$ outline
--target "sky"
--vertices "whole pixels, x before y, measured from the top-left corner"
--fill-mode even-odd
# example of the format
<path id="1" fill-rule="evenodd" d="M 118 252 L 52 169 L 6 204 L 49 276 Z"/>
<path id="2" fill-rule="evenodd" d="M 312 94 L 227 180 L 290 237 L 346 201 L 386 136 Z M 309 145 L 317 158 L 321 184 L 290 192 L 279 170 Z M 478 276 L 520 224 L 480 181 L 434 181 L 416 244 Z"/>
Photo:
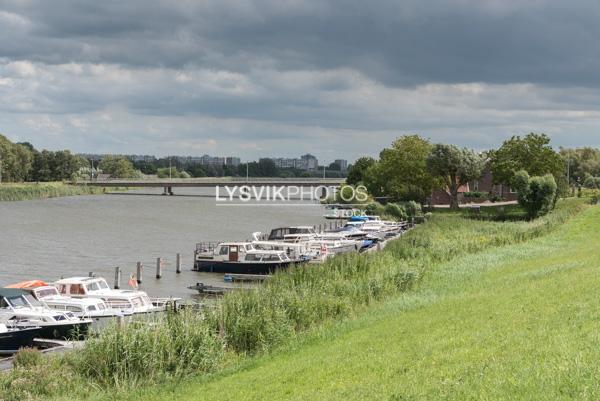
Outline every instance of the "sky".
<path id="1" fill-rule="evenodd" d="M 340 158 L 353 160 L 363 155 L 376 155 L 400 135 L 417 133 L 435 142 L 451 143 L 481 150 L 497 147 L 510 136 L 536 132 L 549 134 L 555 147 L 600 146 L 600 2 L 588 0 L 558 1 L 542 0 L 381 0 L 255 0 L 132 0 L 72 1 L 0 0 L 0 132 L 15 141 L 29 141 L 39 149 L 70 149 L 74 152 L 171 155 L 238 155 L 245 161 L 268 156 L 294 157 L 309 152 L 325 162 Z"/>

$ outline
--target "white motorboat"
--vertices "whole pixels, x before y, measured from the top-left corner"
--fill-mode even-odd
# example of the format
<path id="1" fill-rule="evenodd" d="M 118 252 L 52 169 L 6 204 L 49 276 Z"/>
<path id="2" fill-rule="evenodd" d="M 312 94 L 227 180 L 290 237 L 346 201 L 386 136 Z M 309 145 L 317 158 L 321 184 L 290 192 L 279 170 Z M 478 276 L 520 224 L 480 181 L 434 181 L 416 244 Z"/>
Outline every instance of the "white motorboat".
<path id="1" fill-rule="evenodd" d="M 148 296 L 146 292 L 138 290 L 123 290 L 111 289 L 104 278 L 100 277 L 72 277 L 56 281 L 54 284 L 60 294 L 75 298 L 99 298 L 105 301 L 110 308 L 124 314 L 128 314 L 149 313 L 163 310 L 164 309 L 154 305 L 152 301 Z"/>
<path id="2" fill-rule="evenodd" d="M 0 288 L 0 321 L 9 322 L 20 328 L 25 328 L 40 327 L 40 337 L 56 339 L 78 339 L 84 337 L 87 333 L 92 322 L 92 319 L 84 319 L 76 317 L 73 313 L 58 311 L 51 309 L 41 302 L 36 299 L 26 291 L 20 289 L 6 288 Z"/>
<path id="3" fill-rule="evenodd" d="M 83 318 L 89 318 L 96 320 L 131 314 L 110 308 L 105 301 L 100 298 L 88 297 L 90 298 L 77 298 L 61 295 L 56 287 L 49 285 L 41 280 L 30 280 L 6 286 L 9 288 L 16 288 L 24 290 L 28 292 L 38 300 L 50 308 L 55 310 L 72 312 L 75 316 Z"/>

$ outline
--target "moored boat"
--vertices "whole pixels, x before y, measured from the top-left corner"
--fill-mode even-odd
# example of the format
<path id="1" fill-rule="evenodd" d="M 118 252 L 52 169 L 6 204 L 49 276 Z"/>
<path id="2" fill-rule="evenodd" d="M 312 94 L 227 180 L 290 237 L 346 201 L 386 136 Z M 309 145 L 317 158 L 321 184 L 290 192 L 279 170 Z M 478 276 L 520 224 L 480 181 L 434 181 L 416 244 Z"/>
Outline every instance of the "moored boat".
<path id="1" fill-rule="evenodd" d="M 200 243 L 196 246 L 194 265 L 194 270 L 198 271 L 228 273 L 251 274 L 268 274 L 278 269 L 286 268 L 292 264 L 297 264 L 306 262 L 310 259 L 292 259 L 287 255 L 285 251 L 277 250 L 262 250 L 255 247 L 252 242 L 225 242 L 221 243 Z"/>
<path id="2" fill-rule="evenodd" d="M 161 307 L 154 305 L 152 301 L 144 291 L 136 290 L 123 290 L 111 289 L 104 278 L 100 277 L 71 277 L 56 281 L 54 284 L 60 294 L 75 298 L 99 298 L 105 301 L 109 307 L 122 313 L 127 314 L 149 313 L 164 310 Z"/>
<path id="3" fill-rule="evenodd" d="M 33 344 L 34 338 L 39 337 L 40 331 L 40 327 L 19 328 L 10 326 L 5 323 L 0 323 L 0 355 L 8 355 L 16 353 L 20 348 L 31 347 Z"/>
<path id="4" fill-rule="evenodd" d="M 39 333 L 40 337 L 51 339 L 79 339 L 86 336 L 93 320 L 79 318 L 70 312 L 63 312 L 50 309 L 26 291 L 20 289 L 4 288 L 0 288 L 0 321 L 8 322 L 18 328 L 25 328 L 40 327 Z"/>

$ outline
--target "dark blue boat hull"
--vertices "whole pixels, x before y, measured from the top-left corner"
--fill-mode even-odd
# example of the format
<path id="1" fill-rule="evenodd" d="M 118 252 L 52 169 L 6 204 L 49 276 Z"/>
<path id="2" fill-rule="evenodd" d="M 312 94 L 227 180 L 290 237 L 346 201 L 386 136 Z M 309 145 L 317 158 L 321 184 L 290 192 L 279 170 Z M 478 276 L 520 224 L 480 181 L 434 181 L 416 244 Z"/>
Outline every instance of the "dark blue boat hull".
<path id="1" fill-rule="evenodd" d="M 263 263 L 237 262 L 202 260 L 196 260 L 194 267 L 195 271 L 222 273 L 249 274 L 269 274 L 278 269 L 284 269 L 293 264 L 305 263 L 305 261 L 301 261 L 274 263 L 265 264 Z"/>

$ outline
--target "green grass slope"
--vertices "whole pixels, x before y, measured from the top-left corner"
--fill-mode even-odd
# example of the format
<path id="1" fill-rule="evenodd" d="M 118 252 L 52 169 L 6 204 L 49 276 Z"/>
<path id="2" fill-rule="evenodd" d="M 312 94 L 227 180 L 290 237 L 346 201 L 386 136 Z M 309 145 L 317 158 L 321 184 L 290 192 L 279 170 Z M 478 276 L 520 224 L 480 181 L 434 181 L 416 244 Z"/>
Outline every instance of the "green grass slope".
<path id="1" fill-rule="evenodd" d="M 368 313 L 356 319 L 328 326 L 302 343 L 265 357 L 255 359 L 243 367 L 211 378 L 191 380 L 162 388 L 138 392 L 135 397 L 146 400 L 362 400 L 366 399 L 397 400 L 523 400 L 600 399 L 600 309 L 597 304 L 600 286 L 600 206 L 588 209 L 551 234 L 522 244 L 495 248 L 455 259 L 432 268 L 418 290 L 369 309 Z"/>

